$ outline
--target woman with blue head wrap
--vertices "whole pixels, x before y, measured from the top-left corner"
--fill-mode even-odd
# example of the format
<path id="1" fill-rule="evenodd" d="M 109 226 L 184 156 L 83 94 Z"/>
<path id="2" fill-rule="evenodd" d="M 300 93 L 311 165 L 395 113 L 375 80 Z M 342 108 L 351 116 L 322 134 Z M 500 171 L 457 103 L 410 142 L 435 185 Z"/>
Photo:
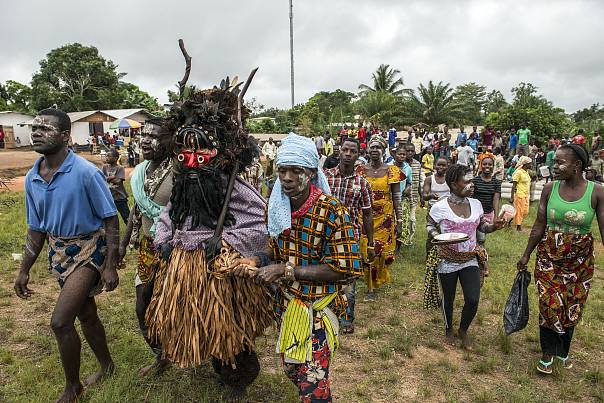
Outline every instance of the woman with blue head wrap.
<path id="1" fill-rule="evenodd" d="M 291 228 L 291 205 L 296 206 L 299 199 L 303 202 L 308 198 L 311 188 L 307 186 L 309 182 L 325 194 L 330 195 L 330 189 L 326 178 L 319 166 L 319 155 L 314 144 L 311 139 L 291 133 L 283 141 L 277 152 L 276 161 L 277 169 L 279 174 L 269 199 L 268 212 L 268 230 L 271 237 L 276 237 L 284 231 Z"/>
<path id="2" fill-rule="evenodd" d="M 316 396 L 322 396 L 321 401 L 332 401 L 329 387 L 330 361 L 338 347 L 339 318 L 344 314 L 347 304 L 341 289 L 354 277 L 360 276 L 362 272 L 359 250 L 347 209 L 335 198 L 331 196 L 327 179 L 319 168 L 319 157 L 314 143 L 309 139 L 291 133 L 282 142 L 276 157 L 278 177 L 269 200 L 267 217 L 271 248 L 257 253 L 253 259 L 242 259 L 235 263 L 238 271 L 246 265 L 258 268 L 249 275 L 274 285 L 276 302 L 275 307 L 280 325 L 277 351 L 284 356 L 285 371 L 298 388 L 301 401 L 316 401 Z M 314 371 L 310 369 L 319 367 L 322 371 Z M 329 350 L 330 354 L 324 355 L 324 350 Z"/>

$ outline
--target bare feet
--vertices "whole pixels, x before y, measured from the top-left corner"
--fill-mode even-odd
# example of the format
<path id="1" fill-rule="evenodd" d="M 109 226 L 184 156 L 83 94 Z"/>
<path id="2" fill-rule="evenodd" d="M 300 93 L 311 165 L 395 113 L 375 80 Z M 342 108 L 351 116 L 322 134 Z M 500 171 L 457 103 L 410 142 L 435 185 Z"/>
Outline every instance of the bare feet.
<path id="1" fill-rule="evenodd" d="M 468 334 L 467 335 L 467 331 L 463 330 L 460 328 L 458 331 L 459 336 L 461 340 L 462 348 L 466 349 L 467 350 L 472 350 L 473 348 L 473 344 Z"/>
<path id="2" fill-rule="evenodd" d="M 155 370 L 157 374 L 159 374 L 165 371 L 169 366 L 169 361 L 165 360 L 157 360 L 152 363 L 139 369 L 138 374 L 139 377 L 144 377 L 148 375 L 151 371 Z"/>
<path id="3" fill-rule="evenodd" d="M 54 403 L 74 403 L 78 401 L 78 396 L 82 393 L 83 389 L 83 385 L 79 382 L 77 385 L 66 386 L 66 387 L 63 393 Z"/>
<path id="4" fill-rule="evenodd" d="M 107 377 L 111 375 L 114 371 L 114 363 L 110 362 L 109 364 L 95 373 L 90 375 L 84 381 L 82 386 L 87 387 L 93 386 L 97 384 Z"/>
<path id="5" fill-rule="evenodd" d="M 453 329 L 446 329 L 445 338 L 446 343 L 452 346 L 456 345 L 455 344 L 455 337 L 453 331 Z"/>

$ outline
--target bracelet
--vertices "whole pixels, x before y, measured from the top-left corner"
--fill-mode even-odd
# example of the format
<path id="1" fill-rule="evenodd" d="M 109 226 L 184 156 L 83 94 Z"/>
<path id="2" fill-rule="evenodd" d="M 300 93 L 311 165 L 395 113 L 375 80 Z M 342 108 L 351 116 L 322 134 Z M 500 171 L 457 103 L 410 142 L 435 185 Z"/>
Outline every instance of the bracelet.
<path id="1" fill-rule="evenodd" d="M 291 282 L 295 281 L 295 268 L 294 264 L 289 261 L 285 263 L 284 273 L 282 277 L 282 280 L 289 282 Z"/>
<path id="2" fill-rule="evenodd" d="M 259 266 L 257 267 L 262 267 L 266 266 L 270 264 L 270 259 L 268 255 L 266 253 L 262 252 L 257 252 L 253 255 L 256 257 L 258 257 L 259 261 Z"/>

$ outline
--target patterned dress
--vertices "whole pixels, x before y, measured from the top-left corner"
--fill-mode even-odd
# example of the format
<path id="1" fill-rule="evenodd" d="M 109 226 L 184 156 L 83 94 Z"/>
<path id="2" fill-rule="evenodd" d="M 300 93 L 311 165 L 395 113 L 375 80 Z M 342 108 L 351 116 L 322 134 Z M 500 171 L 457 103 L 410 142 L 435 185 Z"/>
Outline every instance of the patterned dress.
<path id="1" fill-rule="evenodd" d="M 374 260 L 369 266 L 365 273 L 365 279 L 366 283 L 370 289 L 376 288 L 386 283 L 390 283 L 390 276 L 389 267 L 394 261 L 396 242 L 395 230 L 396 226 L 396 219 L 394 209 L 393 199 L 390 185 L 399 183 L 405 179 L 405 176 L 398 167 L 391 165 L 384 176 L 377 178 L 373 178 L 367 175 L 365 166 L 359 166 L 356 171 L 367 180 L 371 186 L 374 233 L 375 252 L 376 256 Z M 361 250 L 363 251 L 368 238 L 363 236 Z"/>

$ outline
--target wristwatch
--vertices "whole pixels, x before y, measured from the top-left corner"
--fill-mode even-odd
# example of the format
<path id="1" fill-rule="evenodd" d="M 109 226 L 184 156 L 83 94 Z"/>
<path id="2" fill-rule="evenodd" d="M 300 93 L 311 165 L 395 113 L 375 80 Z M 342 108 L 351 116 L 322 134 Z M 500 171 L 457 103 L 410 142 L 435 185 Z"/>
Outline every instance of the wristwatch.
<path id="1" fill-rule="evenodd" d="M 285 267 L 283 277 L 282 275 L 282 280 L 286 281 L 291 282 L 295 281 L 295 274 L 294 269 L 295 271 L 295 265 L 289 261 L 285 263 Z"/>

